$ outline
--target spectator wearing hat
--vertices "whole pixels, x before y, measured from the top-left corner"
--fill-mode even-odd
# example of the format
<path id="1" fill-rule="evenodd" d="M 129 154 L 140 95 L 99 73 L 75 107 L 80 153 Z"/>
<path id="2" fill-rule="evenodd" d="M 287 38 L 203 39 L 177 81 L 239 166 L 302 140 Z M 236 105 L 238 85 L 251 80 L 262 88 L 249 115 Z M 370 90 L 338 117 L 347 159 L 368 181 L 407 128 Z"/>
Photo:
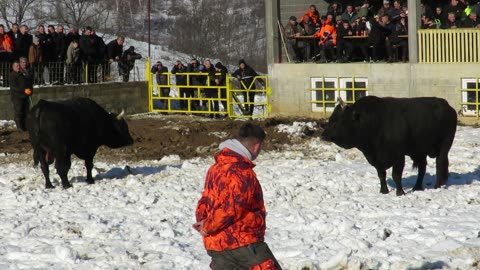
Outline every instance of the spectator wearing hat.
<path id="1" fill-rule="evenodd" d="M 288 24 L 285 28 L 285 32 L 284 34 L 286 41 L 286 49 L 289 56 L 293 58 L 293 61 L 297 63 L 302 61 L 302 43 L 295 38 L 300 36 L 302 32 L 302 30 L 300 26 L 297 22 L 297 18 L 295 16 L 291 16 Z"/>
<path id="2" fill-rule="evenodd" d="M 246 64 L 245 60 L 241 59 L 239 62 L 239 68 L 234 72 L 233 72 L 231 76 L 236 78 L 240 81 L 241 89 L 246 90 L 243 92 L 244 102 L 244 109 L 243 111 L 245 115 L 252 115 L 254 110 L 255 92 L 249 90 L 256 90 L 255 79 L 258 75 L 255 70 Z M 264 80 L 259 80 L 262 82 Z"/>
<path id="3" fill-rule="evenodd" d="M 123 53 L 122 58 L 119 67 L 120 73 L 123 77 L 123 82 L 128 82 L 129 80 L 129 76 L 130 72 L 134 67 L 135 60 L 140 59 L 141 55 L 135 52 L 135 50 L 134 46 L 131 46 Z"/>
<path id="4" fill-rule="evenodd" d="M 152 66 L 151 71 L 154 75 L 155 73 L 156 80 L 158 87 L 159 91 L 158 91 L 161 97 L 169 97 L 170 93 L 170 88 L 165 86 L 169 84 L 168 79 L 168 68 L 164 66 L 163 65 L 161 61 L 158 61 Z M 162 101 L 162 110 L 167 110 L 168 108 L 168 100 L 166 99 Z"/>
<path id="5" fill-rule="evenodd" d="M 340 15 L 336 16 L 335 20 L 336 22 L 336 26 L 337 28 L 342 27 L 343 23 L 342 17 L 343 16 Z"/>

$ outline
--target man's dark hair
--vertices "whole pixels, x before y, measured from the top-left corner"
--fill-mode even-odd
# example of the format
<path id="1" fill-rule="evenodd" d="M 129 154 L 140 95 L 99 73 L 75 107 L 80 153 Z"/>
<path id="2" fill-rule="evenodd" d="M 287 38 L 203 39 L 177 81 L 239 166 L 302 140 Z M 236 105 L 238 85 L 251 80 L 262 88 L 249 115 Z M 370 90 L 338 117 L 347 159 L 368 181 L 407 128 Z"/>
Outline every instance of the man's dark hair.
<path id="1" fill-rule="evenodd" d="M 259 140 L 262 141 L 265 139 L 266 135 L 264 131 L 260 126 L 249 123 L 243 124 L 240 128 L 238 135 L 240 139 L 254 138 Z"/>

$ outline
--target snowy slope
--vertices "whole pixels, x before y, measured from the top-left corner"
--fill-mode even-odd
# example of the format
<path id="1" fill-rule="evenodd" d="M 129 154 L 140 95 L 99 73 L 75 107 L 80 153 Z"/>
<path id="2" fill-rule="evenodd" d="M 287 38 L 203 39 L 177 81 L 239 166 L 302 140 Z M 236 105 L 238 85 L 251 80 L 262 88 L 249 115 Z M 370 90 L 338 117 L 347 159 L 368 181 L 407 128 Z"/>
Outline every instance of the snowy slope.
<path id="1" fill-rule="evenodd" d="M 447 188 L 434 189 L 435 161 L 430 159 L 424 184 L 425 191 L 411 193 L 417 173 L 411 169 L 411 162 L 407 162 L 403 177 L 406 196 L 395 197 L 393 180 L 387 180 L 391 191 L 388 195 L 381 195 L 379 181 L 374 170 L 358 150 L 345 150 L 315 138 L 302 145 L 294 145 L 286 152 L 262 152 L 256 163 L 255 171 L 262 185 L 268 214 L 266 240 L 284 269 L 301 269 L 306 266 L 312 269 L 478 269 L 480 260 L 480 174 L 479 145 L 480 129 L 460 126 L 450 156 L 450 176 Z M 84 163 L 74 159 L 69 175 L 75 188 L 62 191 L 55 170 L 51 168 L 55 190 L 45 190 L 43 177 L 39 169 L 33 169 L 30 164 L 5 164 L 6 156 L 0 156 L 0 269 L 209 269 L 209 258 L 204 250 L 200 235 L 192 227 L 196 203 L 200 196 L 206 171 L 213 162 L 212 158 L 182 160 L 176 156 L 164 157 L 160 160 L 136 162 L 127 161 L 115 163 L 95 162 L 96 185 L 86 185 Z M 280 126 L 280 129 L 295 136 L 302 125 Z M 12 125 L 4 121 L 0 125 Z"/>

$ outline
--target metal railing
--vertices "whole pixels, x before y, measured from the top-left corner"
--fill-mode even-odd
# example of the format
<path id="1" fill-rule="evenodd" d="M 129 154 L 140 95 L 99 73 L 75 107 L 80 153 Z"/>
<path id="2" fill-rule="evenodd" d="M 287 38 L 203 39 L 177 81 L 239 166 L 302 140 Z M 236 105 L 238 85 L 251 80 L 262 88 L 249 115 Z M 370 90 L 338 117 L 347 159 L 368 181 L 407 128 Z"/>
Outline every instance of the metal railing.
<path id="1" fill-rule="evenodd" d="M 115 82 L 135 80 L 139 80 L 138 69 L 136 64 L 133 69 L 127 71 L 118 67 L 118 62 L 112 62 L 105 61 L 97 64 L 88 64 L 84 63 L 74 64 L 67 64 L 64 62 L 50 62 L 46 63 L 29 65 L 30 73 L 32 74 L 33 84 L 36 86 L 72 84 L 97 83 L 110 82 Z M 9 62 L 0 62 L 0 87 L 9 87 L 9 75 L 12 69 L 12 64 Z"/>
<path id="2" fill-rule="evenodd" d="M 251 85 L 247 86 L 243 84 L 235 78 L 228 75 L 226 77 L 226 85 L 222 86 L 215 85 L 207 73 L 189 72 L 185 72 L 174 74 L 167 72 L 161 74 L 166 77 L 166 84 L 160 84 L 155 80 L 154 75 L 150 70 L 150 61 L 147 61 L 145 72 L 149 88 L 149 112 L 172 113 L 180 113 L 204 115 L 211 116 L 227 116 L 231 118 L 267 118 L 270 111 L 270 106 L 268 102 L 268 98 L 271 92 L 268 82 L 268 76 L 259 76 L 255 77 Z M 177 76 L 183 76 L 185 83 L 177 84 Z M 169 95 L 161 95 L 163 91 Z M 197 81 L 202 81 L 201 85 Z"/>
<path id="3" fill-rule="evenodd" d="M 326 114 L 329 112 L 329 107 L 332 112 L 337 102 L 337 98 L 340 97 L 343 99 L 346 104 L 351 104 L 355 103 L 358 99 L 364 96 L 368 95 L 368 87 L 357 87 L 356 84 L 359 83 L 365 83 L 366 86 L 368 81 L 364 78 L 359 79 L 354 76 L 350 77 L 334 77 L 336 78 L 328 77 L 324 77 L 315 78 L 315 82 L 320 83 L 320 87 L 307 88 L 307 90 L 312 92 L 312 99 L 310 103 L 314 106 L 321 105 L 320 111 Z M 350 87 L 340 87 L 341 83 L 341 80 L 345 80 L 346 84 L 350 84 Z M 327 87 L 326 84 L 329 83 L 333 83 L 334 87 Z M 313 111 L 319 111 L 318 109 Z"/>
<path id="4" fill-rule="evenodd" d="M 424 29 L 418 30 L 419 63 L 480 63 L 480 29 L 460 29 Z"/>

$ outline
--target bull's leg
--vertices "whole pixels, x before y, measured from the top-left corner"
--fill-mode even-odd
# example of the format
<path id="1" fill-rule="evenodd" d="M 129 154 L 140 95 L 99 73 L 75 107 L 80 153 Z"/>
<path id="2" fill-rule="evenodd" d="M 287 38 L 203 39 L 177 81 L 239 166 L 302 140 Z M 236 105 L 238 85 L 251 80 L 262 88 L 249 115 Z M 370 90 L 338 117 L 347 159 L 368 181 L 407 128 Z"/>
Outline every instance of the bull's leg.
<path id="1" fill-rule="evenodd" d="M 437 177 L 435 188 L 438 188 L 446 184 L 448 177 L 449 172 L 448 168 L 449 166 L 448 153 L 452 145 L 455 133 L 453 133 L 453 134 L 444 139 L 444 140 L 441 145 L 440 148 L 439 154 L 436 159 L 436 179 Z"/>
<path id="2" fill-rule="evenodd" d="M 73 187 L 72 186 L 68 180 L 68 172 L 71 166 L 71 162 L 70 155 L 66 154 L 61 157 L 62 158 L 57 158 L 55 164 L 55 166 L 59 175 L 61 179 L 62 185 L 64 189 L 69 189 L 67 188 Z"/>
<path id="3" fill-rule="evenodd" d="M 46 154 L 46 152 L 43 148 L 39 147 L 34 149 L 36 149 L 36 155 L 35 153 L 33 154 L 37 156 L 39 162 L 40 162 L 42 172 L 45 178 L 45 186 L 47 189 L 51 189 L 54 188 L 49 178 L 49 166 L 45 158 Z"/>
<path id="4" fill-rule="evenodd" d="M 377 169 L 377 173 L 380 180 L 381 187 L 380 189 L 380 193 L 384 194 L 388 194 L 389 192 L 386 182 L 386 170 L 382 169 L 376 168 Z"/>
<path id="5" fill-rule="evenodd" d="M 33 148 L 33 162 L 34 162 L 33 166 L 36 167 L 37 167 L 37 164 L 38 166 L 40 160 L 39 159 L 39 155 L 38 150 L 34 145 Z"/>
<path id="6" fill-rule="evenodd" d="M 94 184 L 94 180 L 92 176 L 93 162 L 93 158 L 89 158 L 85 159 L 85 165 L 87 172 L 87 177 L 86 182 L 89 184 Z"/>
<path id="7" fill-rule="evenodd" d="M 402 175 L 405 163 L 405 157 L 402 157 L 398 162 L 394 163 L 392 170 L 392 177 L 396 185 L 396 195 L 399 196 L 404 195 L 405 193 L 403 189 L 401 181 L 402 181 Z"/>
<path id="8" fill-rule="evenodd" d="M 425 156 L 424 158 L 418 161 L 418 174 L 416 183 L 413 189 L 414 191 L 423 190 L 423 181 L 426 170 L 427 160 Z"/>
<path id="9" fill-rule="evenodd" d="M 436 179 L 437 177 L 435 188 L 438 188 L 446 184 L 448 177 L 449 170 L 448 169 L 449 164 L 448 155 L 448 151 L 445 151 L 445 153 L 442 152 L 436 159 Z"/>

